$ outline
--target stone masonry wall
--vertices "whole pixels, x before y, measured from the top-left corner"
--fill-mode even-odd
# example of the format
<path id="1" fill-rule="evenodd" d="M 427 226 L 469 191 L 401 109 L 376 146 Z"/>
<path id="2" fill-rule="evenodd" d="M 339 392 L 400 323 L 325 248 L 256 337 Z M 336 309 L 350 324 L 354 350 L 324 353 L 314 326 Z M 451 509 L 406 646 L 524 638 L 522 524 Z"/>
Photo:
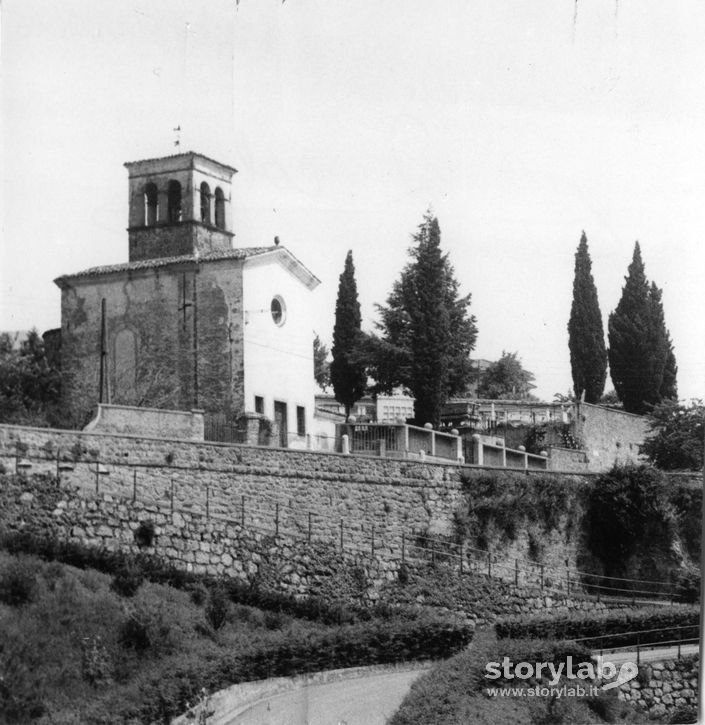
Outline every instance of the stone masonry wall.
<path id="1" fill-rule="evenodd" d="M 647 663 L 639 665 L 639 675 L 634 679 L 620 686 L 619 698 L 632 703 L 641 709 L 647 711 L 650 717 L 661 718 L 672 713 L 678 708 L 689 707 L 698 708 L 699 656 L 685 656 L 681 659 Z"/>
<path id="2" fill-rule="evenodd" d="M 25 471 L 20 464 L 31 462 L 31 475 L 8 485 L 0 511 L 0 521 L 9 528 L 54 526 L 59 534 L 82 542 L 114 548 L 134 547 L 134 529 L 147 518 L 157 526 L 156 553 L 194 571 L 247 577 L 271 572 L 271 578 L 292 591 L 304 592 L 317 577 L 328 578 L 336 559 L 360 560 L 374 586 L 395 576 L 403 558 L 428 557 L 428 551 L 418 551 L 418 538 L 444 541 L 454 533 L 454 516 L 464 497 L 458 466 L 288 450 L 4 426 L 0 427 L 0 461 L 8 472 Z M 528 532 L 520 532 L 510 546 L 488 560 L 465 550 L 464 567 L 522 585 L 536 585 L 539 568 L 552 599 L 569 594 L 560 588 L 568 567 L 575 568 L 578 542 L 553 529 L 542 540 L 542 565 L 517 566 L 529 547 Z M 560 481 L 574 486 L 589 485 L 590 476 L 563 476 Z M 489 475 L 485 469 L 462 468 L 467 477 Z M 59 474 L 59 485 L 37 474 Z"/>
<path id="3" fill-rule="evenodd" d="M 590 471 L 603 471 L 608 469 L 615 463 L 624 463 L 638 460 L 640 446 L 643 442 L 648 429 L 647 418 L 602 406 L 581 403 L 577 408 L 575 426 L 576 435 L 583 442 L 588 458 Z"/>

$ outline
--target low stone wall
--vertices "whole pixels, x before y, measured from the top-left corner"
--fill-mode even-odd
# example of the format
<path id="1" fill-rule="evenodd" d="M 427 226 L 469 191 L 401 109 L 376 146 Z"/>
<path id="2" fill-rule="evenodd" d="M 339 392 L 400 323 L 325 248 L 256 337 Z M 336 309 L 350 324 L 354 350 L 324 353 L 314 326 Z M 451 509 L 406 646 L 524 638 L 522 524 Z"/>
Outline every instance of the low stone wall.
<path id="1" fill-rule="evenodd" d="M 83 431 L 87 432 L 120 435 L 146 436 L 199 441 L 204 441 L 204 414 L 201 410 L 182 411 L 135 407 L 109 404 L 98 404 L 96 416 L 89 423 Z"/>
<path id="2" fill-rule="evenodd" d="M 589 462 L 588 457 L 585 451 L 558 447 L 549 447 L 549 469 L 553 471 L 566 472 L 585 472 L 589 470 Z"/>
<path id="3" fill-rule="evenodd" d="M 632 703 L 641 709 L 647 711 L 650 717 L 663 717 L 682 707 L 698 708 L 699 656 L 691 655 L 678 660 L 668 660 L 660 662 L 645 663 L 639 666 L 639 675 L 634 679 L 620 686 L 619 698 Z"/>

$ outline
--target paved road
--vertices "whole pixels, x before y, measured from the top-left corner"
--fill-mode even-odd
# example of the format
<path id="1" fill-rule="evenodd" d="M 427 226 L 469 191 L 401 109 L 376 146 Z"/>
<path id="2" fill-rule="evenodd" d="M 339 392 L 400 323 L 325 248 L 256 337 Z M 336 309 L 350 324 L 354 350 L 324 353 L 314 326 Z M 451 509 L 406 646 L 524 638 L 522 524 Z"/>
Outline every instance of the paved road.
<path id="1" fill-rule="evenodd" d="M 651 649 L 643 648 L 640 650 L 639 657 L 640 662 L 649 662 L 667 660 L 675 660 L 678 656 L 678 648 L 675 646 L 671 647 L 658 647 Z M 604 659 L 615 664 L 620 664 L 627 661 L 636 663 L 637 659 L 637 655 L 636 650 L 624 651 L 614 651 L 604 650 Z M 700 651 L 698 644 L 685 644 L 681 646 L 680 652 L 681 656 L 696 654 Z M 594 652 L 599 655 L 599 650 Z"/>
<path id="2" fill-rule="evenodd" d="M 228 725 L 383 725 L 398 707 L 414 680 L 422 674 L 425 670 L 416 670 L 384 673 L 324 684 L 308 686 L 272 697 L 254 704 L 245 711 L 228 719 L 227 715 L 219 714 L 218 722 Z"/>

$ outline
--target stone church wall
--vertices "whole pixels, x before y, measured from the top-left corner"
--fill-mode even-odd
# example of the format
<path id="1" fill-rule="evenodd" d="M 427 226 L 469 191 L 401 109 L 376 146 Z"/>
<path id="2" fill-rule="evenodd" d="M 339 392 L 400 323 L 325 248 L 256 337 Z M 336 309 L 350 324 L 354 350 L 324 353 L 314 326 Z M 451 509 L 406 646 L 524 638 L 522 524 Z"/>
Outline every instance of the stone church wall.
<path id="1" fill-rule="evenodd" d="M 62 291 L 62 392 L 65 408 L 75 426 L 81 427 L 87 422 L 99 398 L 101 319 L 101 299 L 106 299 L 106 385 L 103 402 L 180 409 L 201 408 L 223 412 L 224 405 L 240 411 L 243 401 L 242 340 L 242 286 L 241 263 L 230 260 L 183 268 L 157 268 L 126 274 L 87 277 L 89 284 L 80 279 Z M 194 277 L 197 281 L 196 309 L 197 354 L 194 354 Z M 195 358 L 197 362 L 197 377 L 194 372 Z"/>

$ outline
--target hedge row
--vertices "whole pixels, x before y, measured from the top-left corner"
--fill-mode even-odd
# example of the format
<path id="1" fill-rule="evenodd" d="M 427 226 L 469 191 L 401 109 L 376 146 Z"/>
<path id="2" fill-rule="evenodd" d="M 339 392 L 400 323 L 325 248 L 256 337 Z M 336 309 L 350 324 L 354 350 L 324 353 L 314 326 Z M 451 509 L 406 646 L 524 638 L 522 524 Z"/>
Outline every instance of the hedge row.
<path id="1" fill-rule="evenodd" d="M 394 663 L 413 660 L 446 658 L 466 647 L 472 639 L 474 628 L 470 622 L 427 615 L 414 621 L 398 619 L 385 622 L 369 622 L 343 626 L 319 633 L 294 636 L 290 633 L 282 633 L 279 641 L 256 645 L 247 651 L 240 651 L 218 657 L 207 662 L 183 661 L 174 664 L 167 677 L 163 674 L 150 676 L 137 685 L 134 696 L 125 697 L 124 691 L 119 702 L 100 703 L 102 709 L 109 705 L 117 722 L 165 722 L 188 709 L 203 687 L 210 693 L 233 684 L 279 676 L 290 676 L 339 668 Z"/>
<path id="2" fill-rule="evenodd" d="M 494 625 L 498 638 L 527 639 L 547 639 L 554 640 L 579 639 L 587 646 L 594 648 L 617 647 L 664 642 L 687 638 L 697 639 L 699 635 L 700 612 L 698 607 L 655 607 L 651 608 L 615 610 L 578 616 L 574 614 L 536 615 L 525 618 L 507 618 L 499 621 Z"/>
<path id="3" fill-rule="evenodd" d="M 569 655 L 574 663 L 590 662 L 590 651 L 576 642 L 550 642 L 538 640 L 503 640 L 495 641 L 488 630 L 479 630 L 469 649 L 436 665 L 428 672 L 415 681 L 398 710 L 389 721 L 389 725 L 428 725 L 433 722 L 448 725 L 485 725 L 507 723 L 603 722 L 587 705 L 573 718 L 558 719 L 555 714 L 548 711 L 548 701 L 556 698 L 526 697 L 486 697 L 487 687 L 533 687 L 538 681 L 519 679 L 488 679 L 487 663 L 502 663 L 505 657 L 515 664 L 520 662 L 566 664 Z M 559 702 L 574 701 L 578 698 L 558 698 Z"/>
<path id="4" fill-rule="evenodd" d="M 344 624 L 380 618 L 385 619 L 402 616 L 415 618 L 415 610 L 410 607 L 402 607 L 379 604 L 373 607 L 354 606 L 347 603 L 330 603 L 318 597 L 297 598 L 287 594 L 267 590 L 227 577 L 215 577 L 188 572 L 156 556 L 143 553 L 131 554 L 59 539 L 53 536 L 39 535 L 29 532 L 0 532 L 0 548 L 14 554 L 21 553 L 34 555 L 48 561 L 56 561 L 82 569 L 91 568 L 109 574 L 129 570 L 133 576 L 186 591 L 203 587 L 210 589 L 217 586 L 224 588 L 233 602 L 271 611 L 284 612 L 292 616 L 328 624 Z"/>

